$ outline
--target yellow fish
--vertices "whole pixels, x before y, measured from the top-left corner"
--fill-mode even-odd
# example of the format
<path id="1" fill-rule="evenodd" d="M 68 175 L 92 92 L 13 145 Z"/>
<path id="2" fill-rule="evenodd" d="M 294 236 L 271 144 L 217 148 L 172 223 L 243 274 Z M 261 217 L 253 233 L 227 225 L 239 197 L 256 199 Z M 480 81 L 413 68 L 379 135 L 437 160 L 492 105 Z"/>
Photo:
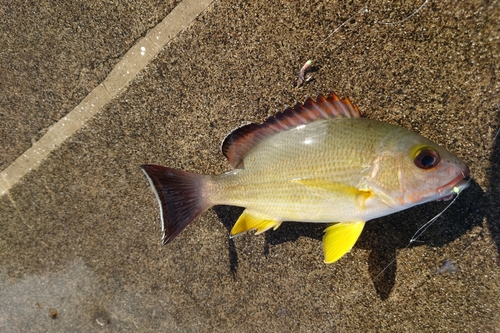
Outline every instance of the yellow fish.
<path id="1" fill-rule="evenodd" d="M 246 208 L 231 230 L 231 237 L 256 228 L 256 235 L 271 228 L 276 229 L 285 221 L 328 223 L 323 240 L 325 263 L 335 262 L 351 249 L 359 237 L 366 221 L 406 209 L 424 203 L 437 200 L 447 200 L 466 187 L 470 169 L 465 163 L 442 147 L 415 133 L 398 126 L 370 119 L 361 118 L 358 109 L 347 98 L 341 99 L 332 92 L 327 98 L 320 94 L 315 101 L 309 98 L 305 102 L 267 119 L 263 124 L 250 124 L 236 129 L 225 138 L 221 149 L 234 170 L 218 175 L 200 175 L 155 165 L 142 165 L 143 170 L 153 189 L 160 206 L 164 244 L 170 242 L 192 221 L 213 205 L 232 205 Z"/>

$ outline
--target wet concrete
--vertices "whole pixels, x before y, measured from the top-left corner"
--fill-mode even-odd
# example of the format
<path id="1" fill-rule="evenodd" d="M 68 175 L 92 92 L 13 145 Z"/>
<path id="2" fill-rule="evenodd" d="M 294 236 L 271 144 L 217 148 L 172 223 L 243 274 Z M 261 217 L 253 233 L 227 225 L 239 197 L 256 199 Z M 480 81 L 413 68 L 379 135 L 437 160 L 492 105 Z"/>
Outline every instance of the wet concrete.
<path id="1" fill-rule="evenodd" d="M 110 102 L 101 112 L 0 199 L 0 331 L 5 332 L 45 331 L 290 332 L 493 332 L 500 328 L 499 203 L 499 150 L 492 140 L 499 125 L 499 3 L 492 1 L 430 1 L 418 13 L 402 23 L 386 25 L 379 22 L 396 22 L 410 15 L 422 2 L 410 1 L 403 4 L 375 0 L 367 6 L 364 2 L 301 3 L 217 1 L 162 51 L 119 97 Z M 200 173 L 219 173 L 230 169 L 219 150 L 220 141 L 235 127 L 247 121 L 260 121 L 285 105 L 330 90 L 351 98 L 366 116 L 410 128 L 441 144 L 468 162 L 474 182 L 457 201 L 418 241 L 407 246 L 416 229 L 443 209 L 447 203 L 433 203 L 368 223 L 357 246 L 335 265 L 322 264 L 322 226 L 291 223 L 260 236 L 245 235 L 229 241 L 228 232 L 241 210 L 222 206 L 206 212 L 169 245 L 162 248 L 157 203 L 138 165 L 151 162 Z M 76 85 L 74 78 L 58 79 L 62 69 L 54 67 L 32 84 L 41 90 L 47 82 L 53 85 Z M 314 59 L 314 79 L 301 88 L 295 88 L 297 71 L 307 59 Z M 2 135 L 6 167 L 25 148 Z M 30 115 L 1 125 L 7 134 L 12 127 L 33 134 L 25 119 L 40 119 Z M 76 100 L 62 96 L 54 118 L 60 117 Z M 17 107 L 8 93 L 0 113 L 13 112 Z M 324 43 L 320 41 L 353 15 L 351 20 Z M 443 273 L 439 270 L 450 261 L 457 270 Z M 87 55 L 96 63 L 105 63 L 99 56 Z M 35 89 L 30 98 L 44 98 Z M 394 264 L 376 277 L 395 258 Z"/>

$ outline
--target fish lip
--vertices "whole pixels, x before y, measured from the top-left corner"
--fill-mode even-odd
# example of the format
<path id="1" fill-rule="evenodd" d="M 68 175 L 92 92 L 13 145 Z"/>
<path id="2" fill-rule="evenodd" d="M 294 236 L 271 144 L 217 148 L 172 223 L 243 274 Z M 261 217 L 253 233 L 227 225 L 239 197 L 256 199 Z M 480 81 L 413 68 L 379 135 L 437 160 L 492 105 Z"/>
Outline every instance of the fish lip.
<path id="1" fill-rule="evenodd" d="M 431 191 L 431 193 L 423 193 L 410 195 L 406 195 L 404 199 L 404 203 L 410 207 L 416 205 L 434 201 L 446 201 L 451 199 L 457 194 L 469 186 L 470 182 L 470 176 L 469 178 L 470 171 L 468 166 L 464 164 L 461 172 L 457 176 L 447 183 Z"/>
<path id="2" fill-rule="evenodd" d="M 464 189 L 468 187 L 470 182 L 470 172 L 469 167 L 465 164 L 464 170 L 456 177 L 446 184 L 438 188 L 438 193 L 442 196 L 437 201 L 445 201 L 449 200 L 454 197 L 455 194 L 460 193 Z M 458 192 L 454 189 L 458 188 Z"/>

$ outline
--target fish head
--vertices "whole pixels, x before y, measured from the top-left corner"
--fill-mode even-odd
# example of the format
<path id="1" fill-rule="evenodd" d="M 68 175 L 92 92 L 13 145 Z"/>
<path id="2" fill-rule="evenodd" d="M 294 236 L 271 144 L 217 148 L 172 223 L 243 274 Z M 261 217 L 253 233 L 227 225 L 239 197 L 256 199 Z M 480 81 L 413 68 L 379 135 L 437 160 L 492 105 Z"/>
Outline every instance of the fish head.
<path id="1" fill-rule="evenodd" d="M 428 202 L 440 200 L 448 200 L 468 186 L 469 168 L 465 162 L 437 144 L 415 133 L 401 129 L 400 135 L 394 135 L 378 152 L 371 170 L 370 180 L 373 186 L 387 204 L 406 208 Z"/>

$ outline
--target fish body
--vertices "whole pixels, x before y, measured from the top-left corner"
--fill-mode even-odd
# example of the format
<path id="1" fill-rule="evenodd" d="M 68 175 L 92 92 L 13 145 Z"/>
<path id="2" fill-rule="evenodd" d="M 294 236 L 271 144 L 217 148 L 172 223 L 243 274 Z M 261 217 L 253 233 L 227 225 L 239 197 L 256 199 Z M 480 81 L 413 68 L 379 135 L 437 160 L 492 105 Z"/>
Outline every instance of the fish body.
<path id="1" fill-rule="evenodd" d="M 165 243 L 172 240 L 182 229 L 205 210 L 214 205 L 232 205 L 246 208 L 230 232 L 233 236 L 254 228 L 260 233 L 272 228 L 276 229 L 284 221 L 329 223 L 324 239 L 325 263 L 334 262 L 351 249 L 359 236 L 366 221 L 400 211 L 422 203 L 448 198 L 465 187 L 469 171 L 466 164 L 443 148 L 420 135 L 395 125 L 360 117 L 359 111 L 346 99 L 341 100 L 333 93 L 326 98 L 321 95 L 314 101 L 310 99 L 266 120 L 262 125 L 250 124 L 235 130 L 224 141 L 222 149 L 234 169 L 221 175 L 197 175 L 159 166 L 145 165 L 143 169 L 155 191 L 161 208 Z"/>

